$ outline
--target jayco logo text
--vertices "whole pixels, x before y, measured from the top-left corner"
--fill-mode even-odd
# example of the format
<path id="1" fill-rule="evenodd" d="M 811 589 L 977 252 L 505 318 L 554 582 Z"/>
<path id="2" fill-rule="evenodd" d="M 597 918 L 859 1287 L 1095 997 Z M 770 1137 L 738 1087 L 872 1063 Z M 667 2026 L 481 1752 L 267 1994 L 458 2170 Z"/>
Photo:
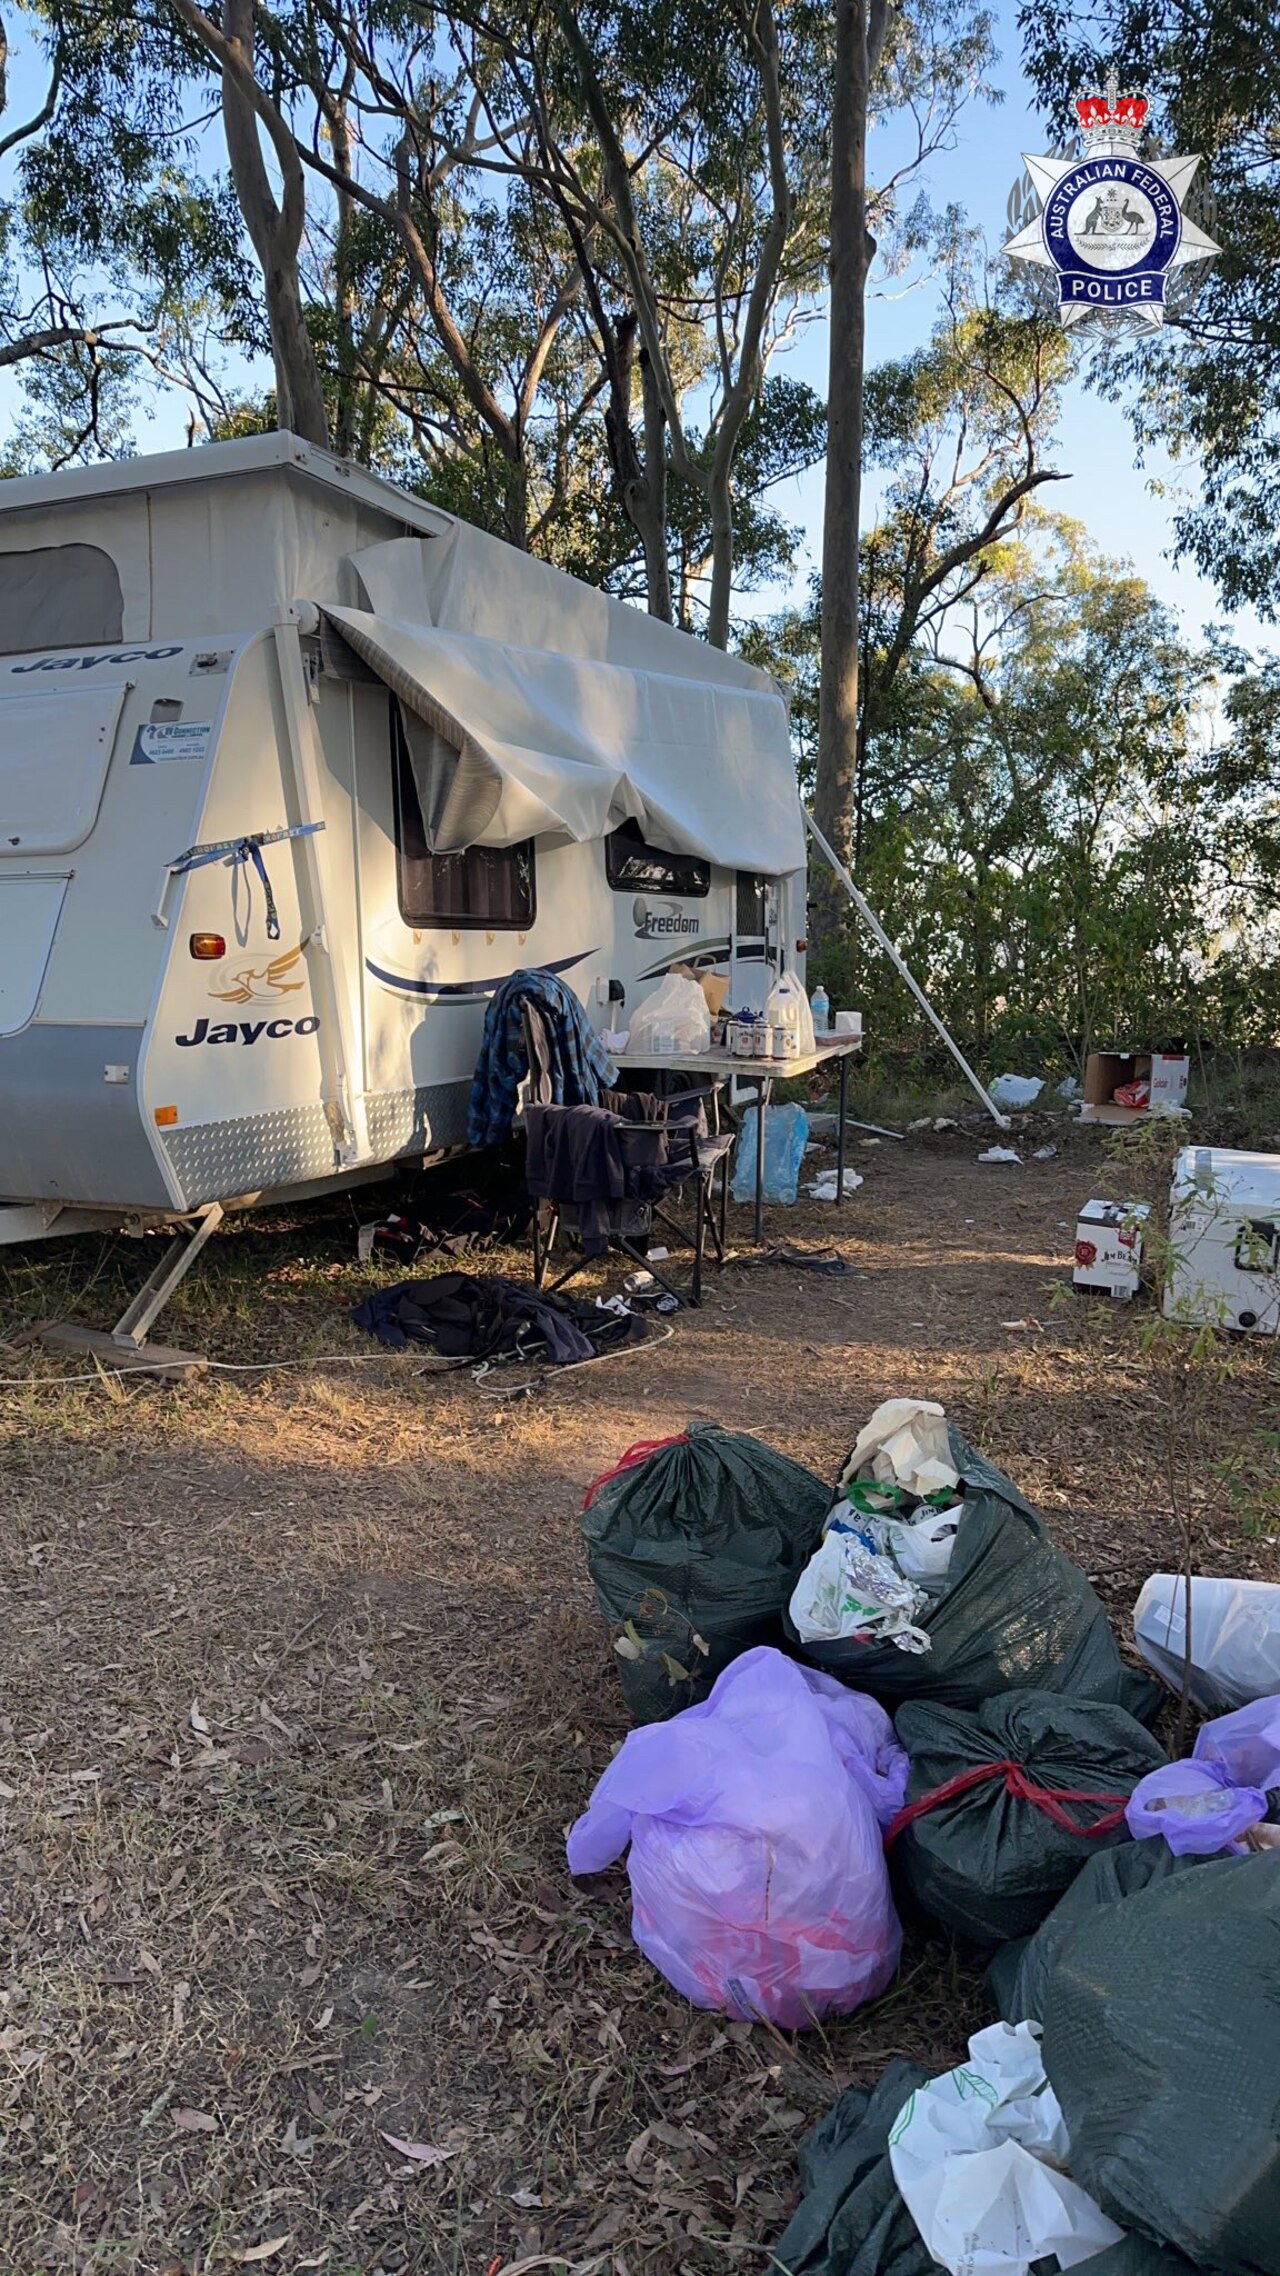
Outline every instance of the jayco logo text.
<path id="1" fill-rule="evenodd" d="M 212 1024 L 204 1016 L 197 1019 L 192 1033 L 174 1037 L 180 1047 L 194 1047 L 201 1044 L 236 1044 L 253 1045 L 264 1035 L 272 1041 L 292 1034 L 309 1035 L 318 1031 L 319 1017 L 308 1015 L 296 1021 L 284 1018 L 278 1019 Z"/>
<path id="2" fill-rule="evenodd" d="M 102 665 L 118 665 L 149 660 L 161 660 L 183 653 L 181 644 L 146 648 L 135 648 L 103 654 L 49 657 L 33 662 L 12 667 L 13 676 L 34 672 L 90 671 Z"/>

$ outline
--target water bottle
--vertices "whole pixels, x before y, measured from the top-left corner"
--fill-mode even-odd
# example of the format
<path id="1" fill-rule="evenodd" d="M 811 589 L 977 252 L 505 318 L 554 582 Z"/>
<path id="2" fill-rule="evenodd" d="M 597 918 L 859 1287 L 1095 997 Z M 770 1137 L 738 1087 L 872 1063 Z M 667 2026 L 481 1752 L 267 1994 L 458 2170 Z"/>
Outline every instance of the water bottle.
<path id="1" fill-rule="evenodd" d="M 812 994 L 810 1005 L 815 1035 L 828 1034 L 830 1027 L 830 1002 L 825 988 L 820 985 Z"/>

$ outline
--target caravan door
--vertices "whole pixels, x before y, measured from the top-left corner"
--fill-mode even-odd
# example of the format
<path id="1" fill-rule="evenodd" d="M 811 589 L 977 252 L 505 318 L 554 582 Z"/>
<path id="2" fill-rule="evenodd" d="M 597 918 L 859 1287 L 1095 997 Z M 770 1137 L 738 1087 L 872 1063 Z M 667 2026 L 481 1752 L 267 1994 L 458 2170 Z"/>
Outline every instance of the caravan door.
<path id="1" fill-rule="evenodd" d="M 35 1013 L 67 887 L 68 873 L 10 875 L 0 869 L 0 1036 L 14 1035 L 26 1026 Z"/>

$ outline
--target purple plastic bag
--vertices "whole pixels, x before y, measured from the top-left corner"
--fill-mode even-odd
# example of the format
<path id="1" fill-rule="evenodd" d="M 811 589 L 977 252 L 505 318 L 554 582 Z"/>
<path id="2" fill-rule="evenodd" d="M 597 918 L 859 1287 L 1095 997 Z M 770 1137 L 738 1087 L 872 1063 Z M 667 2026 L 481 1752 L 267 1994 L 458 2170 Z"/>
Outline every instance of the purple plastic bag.
<path id="1" fill-rule="evenodd" d="M 1169 1764 L 1146 1775 L 1132 1791 L 1125 1812 L 1128 1829 L 1135 1840 L 1162 1835 L 1175 1855 L 1209 1855 L 1238 1848 L 1241 1836 L 1266 1816 L 1267 1802 L 1265 1792 L 1235 1785 L 1222 1765 L 1192 1759 Z"/>
<path id="2" fill-rule="evenodd" d="M 876 1702 L 766 1646 L 744 1653 L 721 1674 L 706 1702 L 632 1733 L 602 1776 L 566 1847 L 572 1873 L 594 1874 L 614 1862 L 629 1844 L 635 1941 L 673 1986 L 694 2004 L 795 2029 L 830 2013 L 845 2014 L 886 1988 L 897 1968 L 901 1938 L 883 1854 L 882 1832 L 903 1802 L 909 1765 L 887 1714 Z"/>
<path id="3" fill-rule="evenodd" d="M 1280 1785 L 1280 1697 L 1267 1697 L 1252 1702 L 1203 1726 L 1198 1736 L 1191 1759 L 1224 1767 L 1233 1783 L 1267 1791 Z"/>
<path id="4" fill-rule="evenodd" d="M 1267 1790 L 1280 1784 L 1280 1698 L 1259 1699 L 1207 1724 L 1200 1730 L 1191 1758 L 1152 1772 L 1135 1787 L 1125 1813 L 1130 1833 L 1138 1839 L 1162 1835 L 1175 1855 L 1208 1855 L 1241 1848 L 1241 1836 L 1267 1817 Z"/>

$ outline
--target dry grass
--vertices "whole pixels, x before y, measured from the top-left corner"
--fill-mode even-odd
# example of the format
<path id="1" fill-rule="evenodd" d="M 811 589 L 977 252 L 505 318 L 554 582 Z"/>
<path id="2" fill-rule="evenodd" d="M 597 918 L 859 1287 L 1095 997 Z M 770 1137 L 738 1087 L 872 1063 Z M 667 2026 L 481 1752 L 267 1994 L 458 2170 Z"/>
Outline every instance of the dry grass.
<path id="1" fill-rule="evenodd" d="M 855 1151 L 867 1181 L 840 1225 L 855 1278 L 730 1269 L 663 1347 L 507 1397 L 527 1371 L 482 1385 L 374 1351 L 344 1320 L 370 1273 L 354 1264 L 348 1205 L 260 1222 L 216 1239 L 167 1316 L 166 1335 L 251 1369 L 272 1357 L 307 1360 L 290 1372 L 217 1375 L 179 1385 L 72 1383 L 74 1360 L 0 1349 L 3 1464 L 0 1793 L 5 1849 L 0 2054 L 0 2269 L 218 2276 L 261 2265 L 273 2276 L 484 2276 L 496 2266 L 627 2276 L 761 2269 L 794 2192 L 796 2138 L 849 2078 L 870 2080 L 895 2053 L 945 2065 L 982 2016 L 975 1969 L 943 1942 L 910 1941 L 900 1982 L 873 2010 L 797 2042 L 687 2009 L 631 1947 L 624 1874 L 576 1888 L 564 1870 L 563 1835 L 625 1727 L 605 1640 L 590 1603 L 576 1527 L 583 1486 L 631 1441 L 715 1415 L 830 1473 L 871 1404 L 893 1391 L 934 1392 L 1043 1507 L 1122 1619 L 1144 1574 L 1174 1552 L 1156 1447 L 1160 1391 L 1139 1351 L 1140 1314 L 1054 1304 L 1078 1201 L 1096 1180 L 1092 1152 L 1014 1172 L 979 1168 L 968 1138 Z M 2 1335 L 58 1310 L 110 1319 L 150 1259 L 90 1241 L 8 1261 Z M 1223 1492 L 1210 1447 L 1196 1481 L 1207 1564 L 1273 1575 L 1274 1545 Z M 1251 1347 L 1214 1393 L 1222 1445 L 1270 1428 L 1275 1352 Z M 787 1238 L 831 1238 L 833 1213 L 807 1209 L 784 1223 Z"/>

